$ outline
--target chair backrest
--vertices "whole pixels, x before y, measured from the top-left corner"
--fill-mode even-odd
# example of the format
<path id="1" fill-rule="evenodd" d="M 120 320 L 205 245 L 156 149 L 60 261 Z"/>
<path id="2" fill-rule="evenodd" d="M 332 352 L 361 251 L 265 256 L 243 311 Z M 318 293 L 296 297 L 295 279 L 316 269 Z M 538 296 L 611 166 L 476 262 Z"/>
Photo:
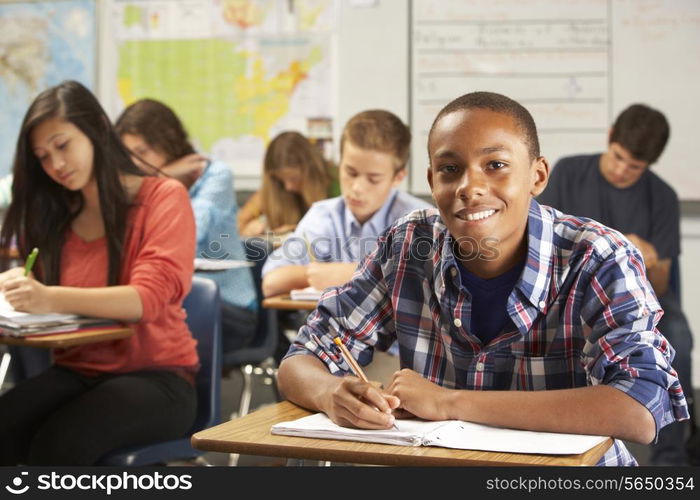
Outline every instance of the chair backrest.
<path id="1" fill-rule="evenodd" d="M 252 364 L 259 363 L 274 354 L 277 347 L 278 337 L 277 316 L 275 311 L 262 308 L 261 304 L 264 297 L 262 291 L 262 268 L 266 259 L 272 250 L 272 244 L 264 238 L 254 237 L 243 240 L 247 260 L 254 264 L 251 269 L 259 306 L 258 323 L 254 337 L 248 345 L 230 352 L 223 353 L 223 360 L 224 366 L 229 367 L 251 363 Z"/>
<path id="2" fill-rule="evenodd" d="M 220 422 L 220 405 L 222 360 L 221 311 L 219 289 L 218 284 L 211 279 L 198 276 L 193 276 L 191 291 L 184 300 L 183 307 L 187 314 L 187 324 L 197 342 L 197 349 L 200 360 L 200 370 L 196 379 L 196 385 L 198 400 L 198 408 L 193 430 L 195 431 L 210 427 Z"/>
<path id="3" fill-rule="evenodd" d="M 266 239 L 258 237 L 253 237 L 244 239 L 244 247 L 247 260 L 253 264 L 251 270 L 254 282 L 258 304 L 261 304 L 264 297 L 262 291 L 262 268 L 267 258 L 272 251 L 272 244 Z"/>

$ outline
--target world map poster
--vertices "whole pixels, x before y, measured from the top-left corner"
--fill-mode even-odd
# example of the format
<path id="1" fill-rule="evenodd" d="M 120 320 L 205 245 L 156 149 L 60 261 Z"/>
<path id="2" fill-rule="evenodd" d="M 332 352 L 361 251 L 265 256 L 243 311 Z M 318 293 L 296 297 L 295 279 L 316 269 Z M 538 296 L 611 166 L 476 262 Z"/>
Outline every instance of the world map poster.
<path id="1" fill-rule="evenodd" d="M 29 106 L 39 92 L 66 79 L 77 80 L 94 90 L 96 69 L 95 64 L 96 52 L 95 3 L 91 0 L 59 0 L 55 1 L 0 3 L 0 101 L 2 105 L 0 116 L 0 177 L 11 171 L 21 121 Z"/>

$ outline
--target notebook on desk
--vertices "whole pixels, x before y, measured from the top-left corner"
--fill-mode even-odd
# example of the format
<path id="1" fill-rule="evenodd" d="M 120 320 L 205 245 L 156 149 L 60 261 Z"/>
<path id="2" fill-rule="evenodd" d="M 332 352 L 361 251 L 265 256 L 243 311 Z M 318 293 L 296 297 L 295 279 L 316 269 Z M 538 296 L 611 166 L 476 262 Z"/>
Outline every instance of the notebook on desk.
<path id="1" fill-rule="evenodd" d="M 254 263 L 243 260 L 215 259 L 195 258 L 194 264 L 195 271 L 221 271 L 240 268 L 253 267 Z"/>
<path id="2" fill-rule="evenodd" d="M 455 420 L 443 421 L 426 421 L 415 419 L 399 419 L 395 421 L 396 428 L 381 430 L 370 430 L 342 427 L 334 423 L 322 412 L 292 421 L 281 422 L 272 426 L 271 433 L 281 435 L 378 443 L 408 446 L 434 446 L 457 449 L 518 453 L 564 455 L 584 453 L 607 439 L 603 436 L 541 432 L 502 428 Z"/>
<path id="3" fill-rule="evenodd" d="M 314 288 L 310 286 L 302 289 L 294 289 L 290 291 L 290 299 L 292 300 L 313 301 L 319 301 L 323 291 Z"/>
<path id="4" fill-rule="evenodd" d="M 48 313 L 44 314 L 36 314 L 17 311 L 5 300 L 4 295 L 0 292 L 0 334 L 21 337 L 33 335 L 42 335 L 75 331 L 81 328 L 116 324 L 115 320 L 85 317 L 73 314 Z"/>

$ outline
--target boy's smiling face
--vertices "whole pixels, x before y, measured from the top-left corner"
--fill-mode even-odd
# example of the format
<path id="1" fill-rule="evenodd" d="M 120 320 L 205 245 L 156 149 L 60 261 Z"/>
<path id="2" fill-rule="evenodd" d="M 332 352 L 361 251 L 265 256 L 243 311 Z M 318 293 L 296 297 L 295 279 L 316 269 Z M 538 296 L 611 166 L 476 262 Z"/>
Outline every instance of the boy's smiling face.
<path id="1" fill-rule="evenodd" d="M 496 276 L 515 266 L 524 255 L 527 243 L 526 234 L 527 218 L 531 197 L 540 194 L 546 185 L 549 169 L 547 162 L 543 157 L 531 160 L 523 130 L 512 116 L 486 109 L 473 108 L 451 112 L 443 116 L 435 125 L 429 137 L 429 159 L 428 180 L 436 203 L 443 220 L 454 239 L 461 242 L 461 259 L 466 268 L 485 279 Z M 474 252 L 474 242 L 479 245 L 480 258 Z"/>

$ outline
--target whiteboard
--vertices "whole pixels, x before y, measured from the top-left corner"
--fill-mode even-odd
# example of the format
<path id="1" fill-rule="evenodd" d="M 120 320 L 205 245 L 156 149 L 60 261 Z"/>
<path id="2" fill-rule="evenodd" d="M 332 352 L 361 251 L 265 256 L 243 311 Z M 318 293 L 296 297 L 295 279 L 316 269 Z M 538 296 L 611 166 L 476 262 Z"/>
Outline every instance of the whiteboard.
<path id="1" fill-rule="evenodd" d="M 502 93 L 518 101 L 530 110 L 538 127 L 541 151 L 553 165 L 562 156 L 603 151 L 607 146 L 607 133 L 617 114 L 633 102 L 643 102 L 662 111 L 671 124 L 671 139 L 653 170 L 672 185 L 682 200 L 700 200 L 700 179 L 694 157 L 689 156 L 697 128 L 694 123 L 700 112 L 700 0 L 451 0 L 447 1 L 413 0 L 411 16 L 411 79 L 410 120 L 415 140 L 412 147 L 411 192 L 422 194 L 429 193 L 425 172 L 427 165 L 427 133 L 437 112 L 452 99 L 471 91 L 484 90 Z"/>

